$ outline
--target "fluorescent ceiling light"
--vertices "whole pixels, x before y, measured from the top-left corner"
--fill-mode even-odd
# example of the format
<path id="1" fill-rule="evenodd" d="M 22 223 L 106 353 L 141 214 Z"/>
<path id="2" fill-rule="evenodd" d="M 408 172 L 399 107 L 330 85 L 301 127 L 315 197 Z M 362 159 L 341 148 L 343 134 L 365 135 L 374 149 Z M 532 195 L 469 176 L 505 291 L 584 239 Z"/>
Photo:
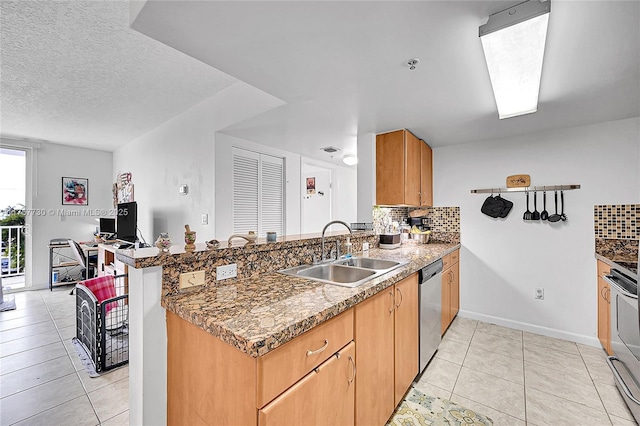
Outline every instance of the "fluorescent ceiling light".
<path id="1" fill-rule="evenodd" d="M 530 0 L 491 16 L 486 24 L 480 27 L 480 36 L 500 119 L 536 112 L 537 108 L 543 60 L 551 1 Z"/>
<path id="2" fill-rule="evenodd" d="M 345 164 L 350 166 L 358 163 L 358 160 L 356 156 L 351 154 L 343 157 L 343 161 Z"/>

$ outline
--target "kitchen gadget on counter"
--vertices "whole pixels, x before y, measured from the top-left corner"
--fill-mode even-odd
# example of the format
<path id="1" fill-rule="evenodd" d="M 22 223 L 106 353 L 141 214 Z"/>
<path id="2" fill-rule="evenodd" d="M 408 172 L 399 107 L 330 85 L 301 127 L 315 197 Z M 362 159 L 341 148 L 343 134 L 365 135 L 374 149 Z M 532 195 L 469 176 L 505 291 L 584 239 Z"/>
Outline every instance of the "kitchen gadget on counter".
<path id="1" fill-rule="evenodd" d="M 401 246 L 401 240 L 400 233 L 390 233 L 388 234 L 380 234 L 380 248 L 385 249 L 393 249 L 397 248 Z"/>

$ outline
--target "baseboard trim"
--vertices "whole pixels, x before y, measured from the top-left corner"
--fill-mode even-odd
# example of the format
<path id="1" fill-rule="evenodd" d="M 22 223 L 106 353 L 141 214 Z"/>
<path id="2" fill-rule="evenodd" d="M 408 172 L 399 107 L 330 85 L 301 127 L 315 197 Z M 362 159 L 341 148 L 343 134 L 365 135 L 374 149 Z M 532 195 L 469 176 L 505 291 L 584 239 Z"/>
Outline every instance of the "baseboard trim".
<path id="1" fill-rule="evenodd" d="M 598 337 L 578 334 L 556 329 L 536 325 L 507 319 L 479 313 L 468 311 L 460 310 L 458 314 L 461 317 L 481 321 L 519 330 L 551 337 L 570 341 L 594 347 L 601 347 Z"/>

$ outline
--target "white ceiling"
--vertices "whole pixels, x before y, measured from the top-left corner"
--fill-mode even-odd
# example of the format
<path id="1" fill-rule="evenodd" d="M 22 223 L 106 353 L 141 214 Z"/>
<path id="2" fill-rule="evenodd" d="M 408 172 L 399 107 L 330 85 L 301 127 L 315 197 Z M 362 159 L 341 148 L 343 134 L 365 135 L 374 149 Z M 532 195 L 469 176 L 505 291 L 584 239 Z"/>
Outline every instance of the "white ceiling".
<path id="1" fill-rule="evenodd" d="M 75 142 L 100 141 L 101 146 L 117 146 L 230 85 L 236 78 L 285 101 L 285 105 L 225 129 L 224 133 L 309 156 L 328 159 L 318 148 L 331 145 L 342 149 L 338 156 L 356 151 L 356 135 L 406 127 L 435 147 L 640 116 L 640 1 L 553 1 L 538 113 L 499 121 L 477 31 L 488 16 L 520 1 L 254 1 L 146 1 L 132 27 L 213 67 L 208 67 L 125 27 L 128 16 L 120 2 L 18 3 L 2 0 L 2 132 L 45 139 Z M 415 56 L 422 61 L 416 70 L 410 71 L 402 63 Z"/>

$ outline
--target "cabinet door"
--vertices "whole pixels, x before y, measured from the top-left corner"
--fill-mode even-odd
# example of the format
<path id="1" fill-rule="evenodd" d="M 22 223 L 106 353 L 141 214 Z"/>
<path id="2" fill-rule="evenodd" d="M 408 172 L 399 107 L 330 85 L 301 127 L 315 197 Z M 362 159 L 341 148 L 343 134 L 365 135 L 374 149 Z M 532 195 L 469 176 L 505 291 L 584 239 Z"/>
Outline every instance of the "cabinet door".
<path id="1" fill-rule="evenodd" d="M 450 323 L 451 317 L 451 279 L 450 268 L 443 270 L 442 277 L 442 297 L 441 295 L 442 303 L 441 326 L 441 333 L 443 336 Z"/>
<path id="2" fill-rule="evenodd" d="M 398 130 L 398 131 L 377 135 L 376 140 L 376 204 L 381 205 L 405 204 L 404 196 L 405 178 L 404 130 Z"/>
<path id="3" fill-rule="evenodd" d="M 421 206 L 421 148 L 423 144 L 416 136 L 405 130 L 405 164 L 404 171 L 405 175 L 404 198 L 404 204 L 415 206 Z"/>
<path id="4" fill-rule="evenodd" d="M 355 332 L 357 371 L 355 421 L 356 425 L 384 425 L 392 413 L 395 407 L 394 400 L 394 312 L 395 308 L 394 287 L 391 287 L 355 306 Z"/>
<path id="5" fill-rule="evenodd" d="M 605 280 L 598 276 L 598 337 L 601 343 L 602 347 L 606 350 L 609 355 L 612 355 L 610 336 L 610 286 Z"/>
<path id="6" fill-rule="evenodd" d="M 259 426 L 296 425 L 312 424 L 317 425 L 354 425 L 354 415 L 355 377 L 356 372 L 355 355 L 355 345 L 352 341 L 346 346 L 262 409 L 259 413 Z"/>
<path id="7" fill-rule="evenodd" d="M 431 147 L 421 140 L 421 206 L 433 206 L 433 176 L 432 153 Z"/>
<path id="8" fill-rule="evenodd" d="M 459 263 L 456 263 L 451 266 L 450 271 L 451 275 L 450 300 L 450 322 L 453 321 L 459 310 L 459 297 L 460 293 L 459 288 Z"/>
<path id="9" fill-rule="evenodd" d="M 395 341 L 395 395 L 394 404 L 397 406 L 418 373 L 419 340 L 418 295 L 418 274 L 413 274 L 396 284 Z"/>

